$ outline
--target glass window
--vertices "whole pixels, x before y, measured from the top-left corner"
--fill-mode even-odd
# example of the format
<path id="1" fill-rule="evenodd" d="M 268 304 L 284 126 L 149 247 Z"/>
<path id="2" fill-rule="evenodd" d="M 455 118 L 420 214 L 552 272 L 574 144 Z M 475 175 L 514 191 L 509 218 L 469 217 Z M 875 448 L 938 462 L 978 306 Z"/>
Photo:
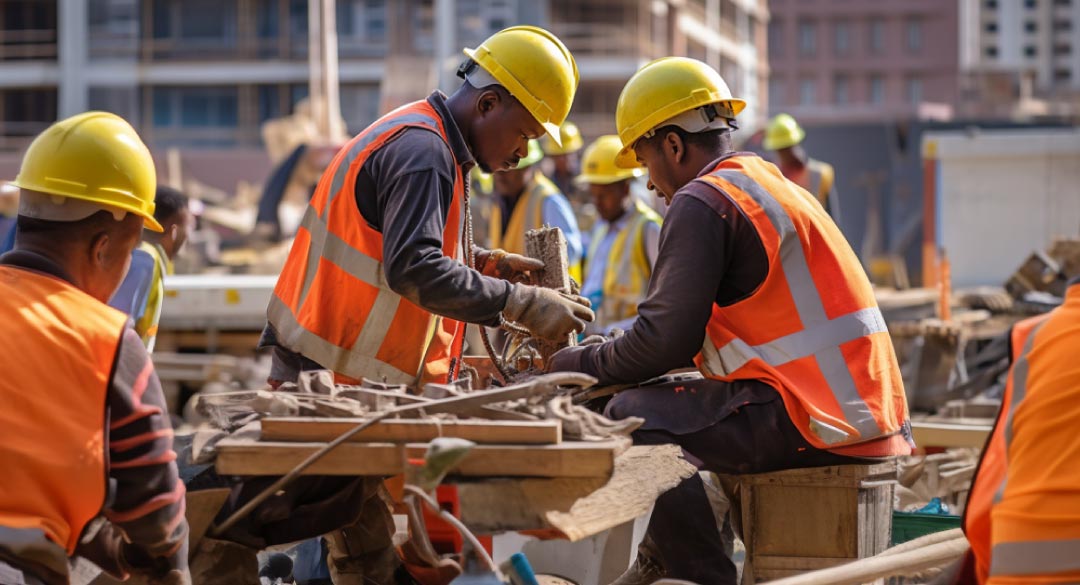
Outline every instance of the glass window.
<path id="1" fill-rule="evenodd" d="M 885 22 L 879 18 L 875 18 L 870 21 L 869 28 L 869 47 L 872 54 L 880 54 L 884 52 L 885 42 L 884 38 L 885 34 Z"/>
<path id="2" fill-rule="evenodd" d="M 906 22 L 905 30 L 906 46 L 908 51 L 912 53 L 916 53 L 921 51 L 923 43 L 922 32 L 922 22 L 918 19 L 911 19 Z"/>
<path id="3" fill-rule="evenodd" d="M 813 105 L 816 101 L 816 84 L 814 79 L 801 79 L 799 87 L 799 105 Z"/>
<path id="4" fill-rule="evenodd" d="M 850 103 L 849 92 L 849 78 L 845 75 L 837 75 L 833 81 L 833 85 L 834 103 L 838 105 L 844 105 Z"/>
<path id="5" fill-rule="evenodd" d="M 1035 9 L 1037 6 L 1037 0 L 1025 0 L 1024 3 L 1025 8 L 1030 9 Z"/>
<path id="6" fill-rule="evenodd" d="M 1033 45 L 1028 45 L 1024 47 L 1024 55 L 1027 57 L 1037 57 L 1037 48 Z"/>
<path id="7" fill-rule="evenodd" d="M 1054 54 L 1060 56 L 1068 55 L 1071 54 L 1071 44 L 1067 43 L 1059 43 L 1054 45 Z"/>
<path id="8" fill-rule="evenodd" d="M 884 78 L 880 75 L 873 75 L 870 79 L 870 102 L 874 104 L 882 104 L 885 100 L 885 87 Z"/>
<path id="9" fill-rule="evenodd" d="M 996 58 L 998 55 L 998 48 L 995 46 L 986 47 L 984 52 L 987 58 Z"/>
<path id="10" fill-rule="evenodd" d="M 800 21 L 798 25 L 798 34 L 800 54 L 804 56 L 811 56 L 815 54 L 816 50 L 816 27 L 815 23 L 808 21 Z"/>
<path id="11" fill-rule="evenodd" d="M 906 93 L 907 99 L 910 104 L 917 105 L 922 102 L 922 92 L 923 94 L 922 80 L 916 77 L 907 78 L 905 91 Z"/>
<path id="12" fill-rule="evenodd" d="M 997 22 L 987 22 L 984 27 L 985 31 L 989 33 L 996 33 L 998 30 L 998 26 Z"/>
<path id="13" fill-rule="evenodd" d="M 1072 75 L 1071 70 L 1067 69 L 1057 69 L 1054 73 L 1054 82 L 1067 82 L 1071 80 Z"/>
<path id="14" fill-rule="evenodd" d="M 783 79 L 774 76 L 769 78 L 769 86 L 768 88 L 769 94 L 768 98 L 770 109 L 778 109 L 787 105 L 786 92 L 786 84 Z"/>
<path id="15" fill-rule="evenodd" d="M 851 27 L 849 22 L 844 21 L 840 21 L 835 24 L 834 33 L 834 46 L 835 54 L 840 55 L 847 55 L 850 51 L 850 31 Z"/>
<path id="16" fill-rule="evenodd" d="M 1056 20 L 1054 23 L 1054 30 L 1061 32 L 1072 31 L 1072 25 L 1071 21 L 1067 20 Z"/>
<path id="17" fill-rule="evenodd" d="M 986 0 L 984 4 L 987 9 L 993 10 L 998 8 L 998 1 L 996 0 Z"/>
<path id="18" fill-rule="evenodd" d="M 1025 32 L 1030 33 L 1036 33 L 1038 29 L 1036 22 L 1032 21 L 1025 21 L 1024 28 Z"/>
<path id="19" fill-rule="evenodd" d="M 770 56 L 782 56 L 784 47 L 783 20 L 774 17 L 768 24 L 768 51 Z"/>

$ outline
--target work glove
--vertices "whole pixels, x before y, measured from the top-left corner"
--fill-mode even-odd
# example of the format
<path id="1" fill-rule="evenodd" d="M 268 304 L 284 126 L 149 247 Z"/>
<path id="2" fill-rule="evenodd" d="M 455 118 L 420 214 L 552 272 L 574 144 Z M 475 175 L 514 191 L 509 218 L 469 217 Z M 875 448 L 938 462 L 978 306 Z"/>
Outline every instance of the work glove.
<path id="1" fill-rule="evenodd" d="M 544 268 L 544 264 L 541 260 L 507 252 L 500 249 L 493 250 L 477 249 L 474 254 L 475 265 L 476 269 L 486 276 L 503 279 L 512 282 L 523 282 L 531 284 L 535 282 L 533 272 Z"/>
<path id="2" fill-rule="evenodd" d="M 584 330 L 586 323 L 593 321 L 595 317 L 586 298 L 549 289 L 521 284 L 515 284 L 508 298 L 502 314 L 505 319 L 515 322 L 528 329 L 537 338 L 552 341 L 562 341 L 570 334 Z"/>

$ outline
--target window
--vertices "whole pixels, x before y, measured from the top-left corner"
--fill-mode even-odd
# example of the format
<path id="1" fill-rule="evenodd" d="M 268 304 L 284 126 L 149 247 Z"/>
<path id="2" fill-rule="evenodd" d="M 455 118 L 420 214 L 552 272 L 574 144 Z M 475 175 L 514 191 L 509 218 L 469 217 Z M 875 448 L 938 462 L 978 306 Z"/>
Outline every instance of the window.
<path id="1" fill-rule="evenodd" d="M 799 87 L 799 104 L 804 106 L 809 105 L 813 105 L 816 101 L 816 84 L 814 79 L 801 79 Z"/>
<path id="2" fill-rule="evenodd" d="M 998 1 L 996 0 L 986 0 L 984 4 L 985 7 L 989 10 L 994 10 L 998 8 Z"/>
<path id="3" fill-rule="evenodd" d="M 870 79 L 870 102 L 874 104 L 882 104 L 885 100 L 885 87 L 884 78 L 880 75 L 872 75 Z"/>
<path id="4" fill-rule="evenodd" d="M 19 136 L 26 137 L 31 137 L 45 130 L 57 117 L 57 89 L 2 89 L 0 93 L 0 136 L 11 137 Z"/>
<path id="5" fill-rule="evenodd" d="M 986 57 L 991 58 L 998 58 L 998 48 L 995 46 L 990 46 L 985 48 L 984 53 Z"/>
<path id="6" fill-rule="evenodd" d="M 1071 6 L 1072 4 L 1071 0 L 1055 0 L 1054 3 L 1057 6 Z"/>
<path id="7" fill-rule="evenodd" d="M 357 133 L 361 131 L 369 124 L 379 117 L 379 109 L 380 93 L 378 84 L 343 84 L 341 88 L 341 103 L 342 115 L 347 124 L 349 131 Z"/>
<path id="8" fill-rule="evenodd" d="M 922 24 L 921 20 L 915 19 L 911 19 L 906 22 L 905 30 L 906 46 L 909 53 L 917 53 L 921 51 L 923 42 L 922 33 Z"/>
<path id="9" fill-rule="evenodd" d="M 1036 22 L 1032 21 L 1026 21 L 1024 24 L 1024 28 L 1025 32 L 1030 33 L 1036 33 L 1038 29 Z"/>
<path id="10" fill-rule="evenodd" d="M 833 81 L 833 91 L 834 103 L 838 105 L 845 105 L 850 102 L 849 93 L 849 78 L 845 75 L 837 75 Z"/>
<path id="11" fill-rule="evenodd" d="M 807 21 L 801 21 L 798 25 L 798 30 L 799 50 L 801 55 L 806 56 L 813 56 L 816 51 L 816 28 L 815 23 Z"/>
<path id="12" fill-rule="evenodd" d="M 1069 82 L 1072 76 L 1071 74 L 1071 70 L 1067 69 L 1058 69 L 1054 71 L 1054 81 L 1059 83 L 1064 82 Z"/>
<path id="13" fill-rule="evenodd" d="M 885 24 L 883 20 L 876 18 L 870 21 L 869 28 L 869 43 L 870 52 L 874 54 L 880 54 L 884 52 L 885 40 L 884 41 L 885 31 Z"/>
<path id="14" fill-rule="evenodd" d="M 1056 20 L 1054 23 L 1054 31 L 1065 32 L 1072 30 L 1072 25 L 1071 21 L 1067 20 Z"/>
<path id="15" fill-rule="evenodd" d="M 770 109 L 779 109 L 787 105 L 786 84 L 784 80 L 775 76 L 770 78 L 768 88 L 769 94 L 768 98 Z"/>
<path id="16" fill-rule="evenodd" d="M 1024 56 L 1031 58 L 1037 56 L 1037 48 L 1033 45 L 1028 45 L 1024 47 Z"/>
<path id="17" fill-rule="evenodd" d="M 1025 0 L 1024 3 L 1025 8 L 1030 9 L 1035 9 L 1037 6 L 1037 0 Z"/>
<path id="18" fill-rule="evenodd" d="M 987 22 L 984 28 L 987 33 L 994 33 L 998 32 L 998 22 Z"/>
<path id="19" fill-rule="evenodd" d="M 155 127 L 236 127 L 238 123 L 238 87 L 154 87 L 152 91 L 153 123 Z"/>
<path id="20" fill-rule="evenodd" d="M 784 51 L 784 33 L 783 20 L 774 17 L 768 24 L 768 52 L 770 57 L 775 56 L 782 56 Z"/>
<path id="21" fill-rule="evenodd" d="M 917 105 L 922 102 L 922 80 L 915 77 L 907 78 L 905 89 L 906 96 L 909 103 L 913 105 Z"/>
<path id="22" fill-rule="evenodd" d="M 1059 56 L 1063 56 L 1070 55 L 1072 51 L 1071 48 L 1071 44 L 1067 43 L 1059 43 L 1054 45 L 1054 54 Z"/>
<path id="23" fill-rule="evenodd" d="M 851 27 L 849 23 L 844 21 L 838 21 L 834 27 L 834 53 L 837 55 L 847 55 L 850 51 L 850 31 Z"/>

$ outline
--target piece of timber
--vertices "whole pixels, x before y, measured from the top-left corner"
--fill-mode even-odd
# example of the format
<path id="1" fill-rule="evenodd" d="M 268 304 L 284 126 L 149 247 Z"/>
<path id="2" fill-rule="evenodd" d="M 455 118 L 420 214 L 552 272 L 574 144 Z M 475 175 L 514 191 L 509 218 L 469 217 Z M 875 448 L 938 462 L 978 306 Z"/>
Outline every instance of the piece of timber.
<path id="1" fill-rule="evenodd" d="M 557 444 L 561 442 L 561 420 L 544 420 L 513 422 L 470 419 L 456 420 L 409 419 L 405 420 L 385 420 L 363 431 L 351 438 L 349 442 L 416 442 L 429 441 L 438 437 L 453 437 L 466 439 L 479 444 Z M 269 417 L 262 420 L 262 441 L 320 442 L 332 440 L 351 428 L 363 422 L 363 419 L 349 418 L 326 419 L 307 417 Z"/>
<path id="2" fill-rule="evenodd" d="M 571 289 L 571 279 L 569 273 L 569 264 L 566 238 L 559 227 L 543 227 L 527 231 L 525 235 L 525 255 L 543 261 L 545 267 L 537 272 L 537 285 L 569 293 Z M 534 340 L 543 361 L 546 364 L 551 355 L 564 347 L 576 345 L 576 335 L 570 333 L 566 339 L 556 342 L 538 339 Z"/>
<path id="3" fill-rule="evenodd" d="M 613 470 L 614 461 L 622 442 L 564 442 L 557 445 L 476 445 L 452 472 L 457 475 L 478 477 L 608 477 Z M 407 459 L 423 459 L 428 447 L 426 443 L 399 444 L 383 443 L 346 443 L 333 450 L 304 470 L 303 475 L 386 476 L 404 473 Z M 277 442 L 225 439 L 218 443 L 216 466 L 218 473 L 225 475 L 284 475 L 326 444 Z"/>
<path id="4" fill-rule="evenodd" d="M 658 497 L 697 471 L 696 467 L 682 458 L 682 450 L 674 445 L 642 446 L 632 446 L 616 458 L 613 474 L 606 482 L 603 478 L 510 479 L 458 483 L 457 487 L 462 521 L 472 530 L 483 533 L 493 533 L 510 530 L 556 529 L 572 542 L 583 539 L 647 514 Z"/>
<path id="5" fill-rule="evenodd" d="M 992 430 L 992 425 L 986 424 L 978 425 L 929 422 L 913 422 L 911 426 L 914 439 L 918 447 L 968 447 L 981 448 L 985 445 L 986 439 Z"/>

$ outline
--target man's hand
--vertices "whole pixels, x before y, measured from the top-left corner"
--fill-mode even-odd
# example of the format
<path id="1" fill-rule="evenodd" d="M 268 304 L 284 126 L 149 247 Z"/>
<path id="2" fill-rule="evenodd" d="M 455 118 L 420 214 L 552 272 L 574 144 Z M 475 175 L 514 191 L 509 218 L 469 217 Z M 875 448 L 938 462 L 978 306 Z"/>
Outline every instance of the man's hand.
<path id="1" fill-rule="evenodd" d="M 515 284 L 507 300 L 503 313 L 504 318 L 517 323 L 528 329 L 538 338 L 553 341 L 564 340 L 568 334 L 583 331 L 587 322 L 594 321 L 595 315 L 591 310 L 589 301 L 583 297 L 559 292 L 555 290 L 520 284 Z"/>
<path id="2" fill-rule="evenodd" d="M 588 346 L 572 346 L 561 349 L 550 356 L 545 366 L 545 371 L 549 373 L 553 372 L 570 371 L 581 371 L 580 361 L 582 355 Z"/>
<path id="3" fill-rule="evenodd" d="M 503 279 L 512 282 L 522 282 L 531 284 L 535 282 L 533 271 L 542 269 L 544 265 L 542 261 L 517 254 L 509 253 L 501 249 L 491 250 L 477 249 L 474 255 L 476 269 L 486 276 Z"/>

